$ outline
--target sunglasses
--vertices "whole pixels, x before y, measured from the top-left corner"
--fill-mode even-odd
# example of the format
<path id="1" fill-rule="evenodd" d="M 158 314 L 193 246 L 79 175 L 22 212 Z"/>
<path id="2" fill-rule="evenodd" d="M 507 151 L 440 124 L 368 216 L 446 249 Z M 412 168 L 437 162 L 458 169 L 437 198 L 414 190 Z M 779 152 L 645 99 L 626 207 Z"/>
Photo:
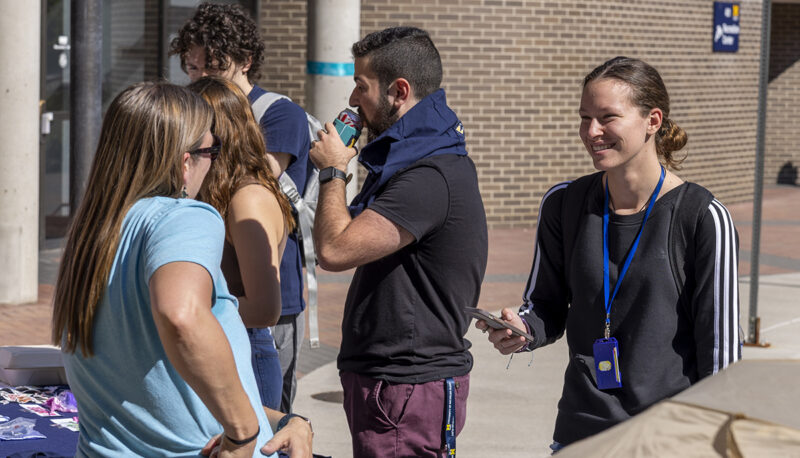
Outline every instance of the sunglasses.
<path id="1" fill-rule="evenodd" d="M 212 162 L 215 161 L 220 153 L 222 144 L 220 138 L 213 134 L 212 133 L 213 141 L 212 146 L 204 148 L 199 148 L 188 152 L 193 155 L 198 154 L 209 154 Z"/>

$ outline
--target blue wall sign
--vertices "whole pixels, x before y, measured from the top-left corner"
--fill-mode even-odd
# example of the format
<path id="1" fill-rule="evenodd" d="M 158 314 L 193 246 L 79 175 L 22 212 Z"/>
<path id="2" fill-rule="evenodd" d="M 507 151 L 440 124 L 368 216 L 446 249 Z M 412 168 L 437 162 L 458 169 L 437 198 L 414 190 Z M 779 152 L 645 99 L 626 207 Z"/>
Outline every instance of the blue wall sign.
<path id="1" fill-rule="evenodd" d="M 714 19 L 713 42 L 713 52 L 735 52 L 738 50 L 740 26 L 740 5 L 737 3 L 721 2 L 714 2 Z"/>

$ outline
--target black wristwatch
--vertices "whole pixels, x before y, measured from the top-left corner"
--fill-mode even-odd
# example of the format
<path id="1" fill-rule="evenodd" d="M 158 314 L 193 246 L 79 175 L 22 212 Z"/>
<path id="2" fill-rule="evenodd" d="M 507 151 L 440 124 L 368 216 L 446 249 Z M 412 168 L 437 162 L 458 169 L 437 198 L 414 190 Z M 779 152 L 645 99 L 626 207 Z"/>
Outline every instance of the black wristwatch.
<path id="1" fill-rule="evenodd" d="M 319 180 L 320 184 L 326 183 L 332 179 L 337 178 L 347 182 L 347 176 L 345 172 L 341 170 L 334 167 L 327 167 L 320 170 L 319 173 Z"/>
<path id="2" fill-rule="evenodd" d="M 286 426 L 291 419 L 295 417 L 305 420 L 307 422 L 313 435 L 313 428 L 310 421 L 307 417 L 292 413 L 291 413 L 282 417 L 279 421 L 276 428 L 276 433 Z"/>

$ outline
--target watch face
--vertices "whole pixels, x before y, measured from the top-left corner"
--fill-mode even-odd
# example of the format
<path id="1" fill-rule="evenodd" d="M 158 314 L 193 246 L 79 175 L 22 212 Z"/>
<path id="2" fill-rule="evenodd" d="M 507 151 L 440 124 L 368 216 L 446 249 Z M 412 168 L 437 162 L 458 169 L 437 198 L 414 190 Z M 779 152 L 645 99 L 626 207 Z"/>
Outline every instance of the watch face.
<path id="1" fill-rule="evenodd" d="M 346 175 L 341 171 L 333 167 L 327 167 L 319 171 L 319 183 L 325 183 L 332 180 L 333 178 L 337 178 L 346 179 Z"/>
<path id="2" fill-rule="evenodd" d="M 333 172 L 332 168 L 326 168 L 322 170 L 321 170 L 319 174 L 319 181 L 323 183 L 330 181 L 333 177 Z"/>

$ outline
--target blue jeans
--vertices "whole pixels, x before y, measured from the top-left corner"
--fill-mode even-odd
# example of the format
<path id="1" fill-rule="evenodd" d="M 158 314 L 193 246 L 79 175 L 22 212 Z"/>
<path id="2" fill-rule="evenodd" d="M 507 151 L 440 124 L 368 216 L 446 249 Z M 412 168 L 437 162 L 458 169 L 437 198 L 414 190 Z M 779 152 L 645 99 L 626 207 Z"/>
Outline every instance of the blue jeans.
<path id="1" fill-rule="evenodd" d="M 262 405 L 275 409 L 279 408 L 281 400 L 282 382 L 282 376 L 278 353 L 276 349 L 272 335 L 269 328 L 248 328 L 247 331 L 251 346 L 251 355 L 252 364 L 261 399 Z"/>
<path id="2" fill-rule="evenodd" d="M 292 315 L 283 315 L 275 326 L 270 328 L 279 357 L 283 380 L 282 397 L 279 410 L 285 413 L 292 413 L 291 406 L 296 394 L 297 387 L 296 374 L 297 363 L 300 350 L 304 338 L 305 322 L 305 312 Z"/>

